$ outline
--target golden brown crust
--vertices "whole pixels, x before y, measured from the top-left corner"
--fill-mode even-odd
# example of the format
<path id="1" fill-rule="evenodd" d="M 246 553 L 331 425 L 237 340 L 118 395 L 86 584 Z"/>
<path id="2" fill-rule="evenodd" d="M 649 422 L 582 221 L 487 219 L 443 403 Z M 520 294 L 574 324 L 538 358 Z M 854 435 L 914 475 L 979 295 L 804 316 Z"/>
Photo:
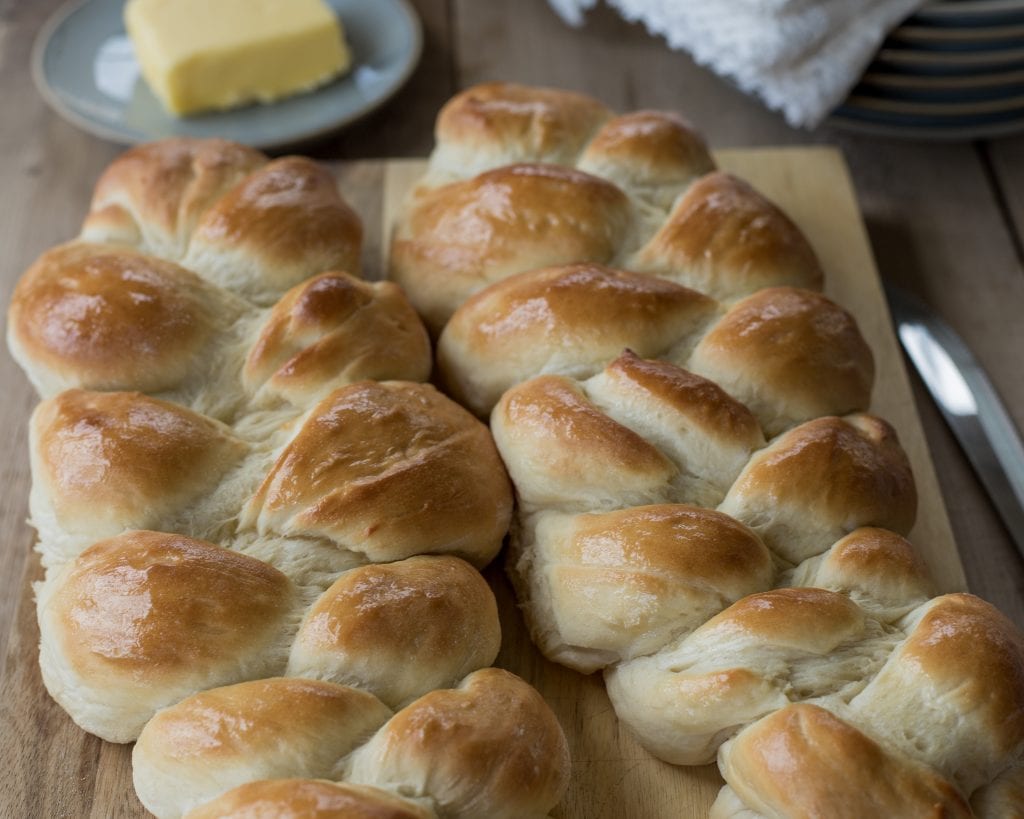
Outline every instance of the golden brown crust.
<path id="1" fill-rule="evenodd" d="M 704 176 L 690 187 L 674 208 L 667 221 L 656 234 L 628 263 L 629 268 L 658 274 L 717 298 L 734 298 L 768 286 L 784 284 L 820 290 L 823 276 L 814 252 L 801 232 L 781 210 L 744 182 L 726 173 L 716 172 Z"/>
<path id="2" fill-rule="evenodd" d="M 569 750 L 557 720 L 537 691 L 507 671 L 489 667 L 467 677 L 457 689 L 432 691 L 395 715 L 371 740 L 354 754 L 350 779 L 356 782 L 372 782 L 408 793 L 432 796 L 446 816 L 462 819 L 484 816 L 499 819 L 543 815 L 558 803 L 568 784 Z"/>
<path id="3" fill-rule="evenodd" d="M 199 692 L 156 714 L 142 730 L 133 752 L 133 772 L 136 791 L 145 807 L 158 815 L 178 815 L 246 782 L 292 776 L 298 771 L 312 778 L 339 778 L 342 759 L 388 719 L 390 711 L 371 694 L 329 682 L 292 678 L 269 678 Z"/>
<path id="4" fill-rule="evenodd" d="M 874 374 L 873 357 L 852 316 L 833 302 L 819 294 L 795 288 L 781 287 L 764 289 L 738 303 L 700 340 L 689 362 L 690 369 L 715 381 L 755 412 L 769 436 L 812 418 L 867 410 Z"/>
<path id="5" fill-rule="evenodd" d="M 727 782 L 750 809 L 766 816 L 813 816 L 858 819 L 868 816 L 953 818 L 974 816 L 953 785 L 922 764 L 887 750 L 852 726 L 817 705 L 799 704 L 784 708 L 750 726 L 722 749 L 719 763 Z"/>
<path id="6" fill-rule="evenodd" d="M 594 264 L 573 264 L 522 273 L 496 283 L 474 295 L 457 310 L 445 328 L 438 345 L 438 367 L 453 395 L 480 415 L 488 413 L 505 389 L 543 372 L 586 376 L 594 373 L 628 347 L 646 358 L 663 354 L 682 337 L 711 319 L 717 309 L 716 301 L 657 277 L 616 270 Z"/>
<path id="7" fill-rule="evenodd" d="M 228 664 L 259 648 L 279 625 L 291 601 L 291 586 L 285 575 L 265 563 L 209 543 L 178 535 L 136 530 L 96 544 L 83 552 L 64 574 L 48 605 L 48 616 L 54 617 L 67 662 L 95 685 L 97 676 L 129 680 L 144 676 L 150 685 L 174 677 L 188 677 L 200 666 Z"/>
<path id="8" fill-rule="evenodd" d="M 771 559 L 768 551 L 752 531 L 726 515 L 711 510 L 680 504 L 666 504 L 631 508 L 603 514 L 580 515 L 573 519 L 572 537 L 566 542 L 567 549 L 561 555 L 582 565 L 605 568 L 624 568 L 673 574 L 690 583 L 719 583 L 728 576 L 739 579 L 753 572 L 764 575 L 770 572 Z"/>
<path id="9" fill-rule="evenodd" d="M 310 779 L 260 780 L 240 786 L 201 807 L 186 813 L 186 819 L 434 819 L 434 812 L 376 788 Z"/>
<path id="10" fill-rule="evenodd" d="M 916 491 L 909 463 L 890 424 L 871 415 L 852 415 L 844 419 L 828 417 L 806 422 L 774 440 L 768 447 L 754 455 L 729 492 L 720 509 L 753 527 L 773 550 L 794 563 L 824 551 L 828 545 L 859 526 L 878 526 L 906 535 L 916 516 Z"/>
<path id="11" fill-rule="evenodd" d="M 551 165 L 521 164 L 499 168 L 468 180 L 419 193 L 393 240 L 389 276 L 404 287 L 410 299 L 432 330 L 437 333 L 464 299 L 491 283 L 523 271 L 546 266 L 591 261 L 605 264 L 615 253 L 629 224 L 628 198 L 612 184 L 581 172 Z"/>
<path id="12" fill-rule="evenodd" d="M 841 591 L 847 591 L 876 617 L 888 622 L 898 618 L 926 600 L 934 594 L 927 567 L 910 543 L 904 538 L 888 530 L 872 527 L 864 527 L 857 529 L 834 544 L 814 567 L 813 573 L 797 585 L 810 585 Z"/>
<path id="13" fill-rule="evenodd" d="M 56 247 L 41 256 L 23 275 L 13 293 L 8 319 L 12 348 L 45 395 L 70 385 L 104 390 L 134 388 L 154 392 L 172 388 L 183 378 L 192 359 L 214 331 L 217 320 L 204 285 L 196 275 L 174 264 L 121 247 L 74 242 Z"/>
<path id="14" fill-rule="evenodd" d="M 901 623 L 910 636 L 896 649 L 880 672 L 851 704 L 868 718 L 876 730 L 905 752 L 923 758 L 970 793 L 990 780 L 1024 749 L 1024 635 L 994 607 L 970 594 L 946 594 L 923 605 Z"/>
<path id="15" fill-rule="evenodd" d="M 326 678 L 373 691 L 387 705 L 395 707 L 432 689 L 453 685 L 469 673 L 493 663 L 500 646 L 501 635 L 495 598 L 481 575 L 465 562 L 455 557 L 416 557 L 390 564 L 365 566 L 343 574 L 311 608 L 295 638 L 288 673 Z"/>
<path id="16" fill-rule="evenodd" d="M 438 114 L 435 136 L 439 147 L 459 156 L 462 167 L 468 166 L 470 175 L 485 168 L 516 161 L 572 162 L 594 130 L 612 113 L 594 98 L 565 90 L 534 87 L 509 83 L 488 83 L 474 86 L 449 100 Z"/>
<path id="17" fill-rule="evenodd" d="M 824 655 L 837 645 L 862 634 L 865 619 L 862 610 L 846 596 L 822 589 L 806 588 L 786 588 L 752 594 L 735 603 L 700 627 L 692 637 L 706 643 L 740 641 L 766 642 L 775 647 L 799 650 Z"/>
<path id="18" fill-rule="evenodd" d="M 668 482 L 678 470 L 661 452 L 632 430 L 614 421 L 594 406 L 574 381 L 560 376 L 541 376 L 507 391 L 492 414 L 492 431 L 521 500 L 528 507 L 565 504 L 593 508 L 630 505 L 629 500 L 635 498 L 642 504 L 645 496 L 654 501 L 664 494 Z"/>
<path id="19" fill-rule="evenodd" d="M 426 380 L 431 370 L 431 350 L 426 330 L 398 286 L 387 282 L 367 283 L 346 273 L 325 273 L 290 289 L 274 307 L 247 359 L 243 375 L 247 387 L 253 392 L 260 387 L 297 405 L 307 404 L 333 387 L 363 379 L 401 379 L 413 381 Z"/>
<path id="20" fill-rule="evenodd" d="M 704 435 L 734 441 L 747 451 L 765 443 L 759 425 L 747 407 L 734 399 L 715 383 L 664 361 L 644 360 L 628 349 L 604 370 L 610 381 L 617 383 L 623 392 L 636 391 L 647 393 L 661 405 L 686 416 L 688 422 Z"/>
<path id="21" fill-rule="evenodd" d="M 770 554 L 753 532 L 727 516 L 710 510 L 677 504 L 640 506 L 602 514 L 567 515 L 547 512 L 537 519 L 527 554 L 511 564 L 519 598 L 534 638 L 546 655 L 586 674 L 617 660 L 653 652 L 681 632 L 694 628 L 732 601 L 769 585 L 774 569 Z"/>
<path id="22" fill-rule="evenodd" d="M 609 179 L 621 187 L 653 198 L 655 204 L 667 210 L 674 199 L 691 180 L 715 170 L 715 164 L 702 137 L 687 121 L 674 112 L 642 110 L 618 116 L 605 123 L 587 146 L 579 162 L 580 169 Z"/>
<path id="23" fill-rule="evenodd" d="M 37 487 L 48 496 L 59 525 L 66 531 L 104 537 L 127 528 L 155 528 L 164 515 L 168 515 L 202 494 L 226 472 L 248 449 L 224 425 L 179 406 L 136 393 L 98 393 L 72 389 L 38 405 L 31 423 L 34 475 Z"/>
<path id="24" fill-rule="evenodd" d="M 428 385 L 399 382 L 361 382 L 335 391 L 314 408 L 294 438 L 285 448 L 242 515 L 242 526 L 257 526 L 260 532 L 327 537 L 376 561 L 402 559 L 418 553 L 452 552 L 479 566 L 493 558 L 508 527 L 511 511 L 511 488 L 486 426 Z"/>
<path id="25" fill-rule="evenodd" d="M 229 191 L 204 213 L 196 226 L 188 256 L 201 271 L 212 253 L 223 252 L 243 253 L 257 261 L 259 266 L 260 286 L 281 292 L 310 276 L 328 270 L 340 270 L 358 274 L 360 263 L 362 226 L 359 218 L 339 195 L 334 177 L 326 168 L 302 157 L 285 157 L 269 163 L 251 174 Z"/>
<path id="26" fill-rule="evenodd" d="M 193 228 L 205 210 L 246 175 L 266 163 L 267 159 L 262 153 L 233 142 L 217 139 L 170 138 L 134 147 L 120 155 L 104 172 L 97 183 L 88 215 L 83 226 L 82 238 L 137 245 L 150 251 L 176 258 L 183 255 Z"/>

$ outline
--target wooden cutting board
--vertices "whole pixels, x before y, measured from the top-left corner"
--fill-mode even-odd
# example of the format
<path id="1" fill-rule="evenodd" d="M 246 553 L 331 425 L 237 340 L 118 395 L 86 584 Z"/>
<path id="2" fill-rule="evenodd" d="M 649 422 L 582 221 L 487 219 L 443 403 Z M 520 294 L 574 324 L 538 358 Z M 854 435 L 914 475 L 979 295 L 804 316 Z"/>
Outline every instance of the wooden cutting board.
<path id="1" fill-rule="evenodd" d="M 823 263 L 827 278 L 826 292 L 855 315 L 875 357 L 877 373 L 872 410 L 893 423 L 913 465 L 919 493 L 918 523 L 910 536 L 928 564 L 941 591 L 964 590 L 965 580 L 875 266 L 848 174 L 840 153 L 827 147 L 721 151 L 715 155 L 722 167 L 743 177 L 784 208 L 809 237 Z M 503 647 L 497 663 L 534 683 L 554 709 L 569 739 L 575 767 L 569 792 L 553 815 L 565 819 L 661 819 L 704 816 L 722 782 L 713 766 L 686 769 L 667 765 L 651 757 L 618 725 L 598 674 L 585 677 L 545 661 L 532 646 L 499 565 L 486 571 L 498 597 L 503 629 Z M 42 575 L 35 557 L 28 568 L 8 646 L 0 692 L 0 761 L 6 782 L 0 793 L 0 817 L 135 817 L 147 815 L 135 797 L 131 783 L 130 746 L 110 745 L 80 731 L 45 692 L 36 666 L 38 637 L 31 583 Z M 342 191 L 370 223 L 368 227 L 367 275 L 379 275 L 391 225 L 403 198 L 425 167 L 422 160 L 397 161 L 337 165 Z M 28 486 L 7 486 L 6 491 L 27 498 Z M 25 452 L 5 454 L 12 458 L 28 458 Z"/>

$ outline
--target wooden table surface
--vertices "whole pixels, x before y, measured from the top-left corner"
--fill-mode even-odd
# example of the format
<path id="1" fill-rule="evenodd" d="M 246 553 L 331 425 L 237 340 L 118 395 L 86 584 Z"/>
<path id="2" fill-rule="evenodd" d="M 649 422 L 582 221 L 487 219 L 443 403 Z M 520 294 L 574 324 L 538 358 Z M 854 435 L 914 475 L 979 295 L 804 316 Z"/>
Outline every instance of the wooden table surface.
<path id="1" fill-rule="evenodd" d="M 362 159 L 427 155 L 432 145 L 432 121 L 440 105 L 455 91 L 477 82 L 500 79 L 559 86 L 588 92 L 619 111 L 651 106 L 680 110 L 702 129 L 714 147 L 829 143 L 842 149 L 849 164 L 882 275 L 919 294 L 964 337 L 986 369 L 1020 428 L 1024 423 L 1024 137 L 960 144 L 915 143 L 851 135 L 825 127 L 813 132 L 796 131 L 755 102 L 603 7 L 590 14 L 586 27 L 575 31 L 564 26 L 543 0 L 481 2 L 477 0 L 414 0 L 424 23 L 426 44 L 421 64 L 408 86 L 388 105 L 360 124 L 303 151 L 324 159 Z M 0 294 L 5 305 L 19 273 L 45 248 L 76 234 L 95 177 L 120 149 L 81 132 L 51 113 L 32 87 L 28 65 L 33 36 L 60 0 L 0 0 Z M 915 393 L 971 590 L 994 603 L 1024 628 L 1024 564 L 936 409 L 915 377 Z M 8 355 L 0 355 L 0 465 L 5 485 L 19 490 L 0 493 L 0 531 L 17 533 L 0 546 L 0 655 L 4 652 L 34 533 L 27 525 L 27 478 L 26 421 L 37 397 Z M 372 162 L 354 169 L 373 173 Z"/>

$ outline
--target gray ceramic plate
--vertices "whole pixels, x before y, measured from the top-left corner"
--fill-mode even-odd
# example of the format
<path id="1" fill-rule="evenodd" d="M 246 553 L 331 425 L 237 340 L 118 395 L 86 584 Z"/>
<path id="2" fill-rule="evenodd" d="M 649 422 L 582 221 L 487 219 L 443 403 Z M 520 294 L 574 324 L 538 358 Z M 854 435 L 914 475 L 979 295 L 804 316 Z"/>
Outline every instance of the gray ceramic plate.
<path id="1" fill-rule="evenodd" d="M 64 6 L 45 24 L 36 41 L 32 57 L 33 76 L 40 93 L 55 110 L 76 125 L 103 138 L 127 145 L 168 136 L 222 137 L 260 148 L 276 148 L 324 135 L 363 116 L 382 104 L 405 83 L 418 61 L 422 47 L 420 22 L 405 0 L 326 0 L 341 18 L 355 61 L 349 74 L 313 92 L 273 103 L 180 119 L 168 115 L 142 79 L 122 22 L 123 0 L 88 0 Z"/>

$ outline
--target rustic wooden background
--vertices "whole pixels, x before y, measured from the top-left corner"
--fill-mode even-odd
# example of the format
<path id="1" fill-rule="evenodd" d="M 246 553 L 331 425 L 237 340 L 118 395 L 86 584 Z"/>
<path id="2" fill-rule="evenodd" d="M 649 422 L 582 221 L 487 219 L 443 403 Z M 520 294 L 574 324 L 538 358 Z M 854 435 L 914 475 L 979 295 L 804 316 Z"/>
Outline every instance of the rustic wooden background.
<path id="1" fill-rule="evenodd" d="M 388 105 L 363 123 L 302 150 L 325 159 L 363 159 L 425 155 L 431 149 L 433 115 L 453 92 L 479 81 L 503 79 L 573 88 L 595 95 L 614 108 L 662 107 L 680 110 L 700 126 L 715 147 L 826 143 L 841 147 L 849 163 L 881 273 L 923 297 L 961 333 L 984 365 L 1020 427 L 1024 421 L 1024 137 L 960 144 L 913 143 L 851 135 L 825 127 L 813 132 L 793 131 L 777 116 L 603 7 L 590 14 L 584 29 L 568 30 L 542 0 L 414 0 L 424 23 L 426 44 L 422 62 L 408 86 Z M 42 249 L 76 234 L 95 177 L 120 149 L 78 131 L 48 110 L 32 86 L 27 65 L 33 36 L 60 0 L 0 0 L 0 297 L 5 305 L 18 275 Z M 1024 626 L 1024 565 L 965 460 L 919 382 L 915 381 L 916 397 L 971 588 Z M 23 523 L 27 506 L 26 420 L 36 398 L 8 356 L 0 353 L 0 467 L 6 492 L 0 493 L 0 530 L 7 536 L 0 546 L 0 656 L 5 656 L 10 631 L 32 541 L 32 531 Z M 378 177 L 380 165 L 370 162 L 353 165 L 349 173 Z M 379 212 L 380 202 L 353 203 L 367 212 Z"/>

